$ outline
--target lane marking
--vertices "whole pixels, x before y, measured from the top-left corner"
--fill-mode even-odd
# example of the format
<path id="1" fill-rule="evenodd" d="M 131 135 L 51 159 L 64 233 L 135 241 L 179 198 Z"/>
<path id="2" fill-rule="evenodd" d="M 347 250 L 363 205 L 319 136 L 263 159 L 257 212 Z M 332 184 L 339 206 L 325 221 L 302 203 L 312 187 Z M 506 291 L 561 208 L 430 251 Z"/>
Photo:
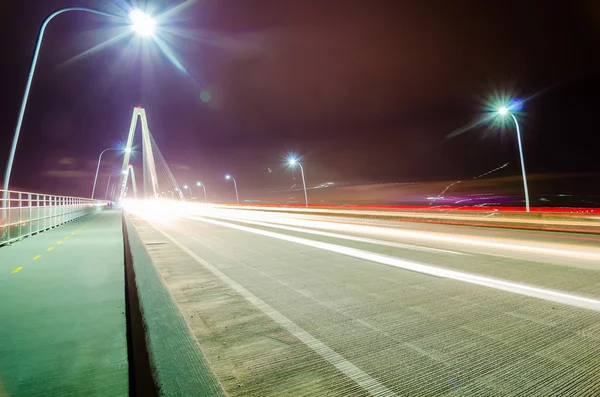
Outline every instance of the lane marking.
<path id="1" fill-rule="evenodd" d="M 58 241 L 57 243 L 58 245 L 62 244 L 62 241 Z"/>
<path id="2" fill-rule="evenodd" d="M 329 347 L 273 308 L 239 284 L 227 276 L 208 262 L 196 254 L 184 245 L 163 231 L 153 226 L 158 231 L 191 257 L 209 270 L 228 285 L 281 326 L 297 338 L 316 353 L 361 387 L 370 394 L 374 396 L 395 396 L 396 394 Z"/>
<path id="3" fill-rule="evenodd" d="M 67 236 L 63 238 L 65 239 L 63 240 L 66 240 L 70 237 Z"/>
<path id="4" fill-rule="evenodd" d="M 47 251 L 51 251 L 55 248 L 52 246 L 48 248 Z"/>
<path id="5" fill-rule="evenodd" d="M 200 221 L 270 237 L 342 254 L 348 256 L 403 269 L 417 272 L 437 277 L 447 278 L 527 296 L 596 311 L 600 311 L 600 300 L 570 294 L 497 279 L 460 272 L 404 260 L 376 253 L 328 243 L 262 230 L 207 218 L 197 217 L 196 219 Z"/>
<path id="6" fill-rule="evenodd" d="M 252 221 L 244 219 L 225 217 L 223 218 L 232 221 L 239 222 L 262 226 L 312 234 L 335 238 L 367 243 L 386 246 L 420 251 L 433 252 L 437 252 L 456 255 L 473 256 L 470 254 L 448 250 L 400 243 L 394 242 L 361 237 L 341 234 L 321 231 L 310 229 L 299 228 L 291 226 L 286 226 L 279 224 L 266 222 Z M 192 219 L 196 219 L 196 217 L 186 217 Z"/>
<path id="7" fill-rule="evenodd" d="M 33 256 L 33 260 L 36 260 L 40 258 L 41 256 L 42 255 L 38 255 L 34 257 Z"/>
<path id="8" fill-rule="evenodd" d="M 11 273 L 11 274 L 15 274 L 19 272 L 24 268 L 22 267 L 18 267 L 14 269 Z"/>

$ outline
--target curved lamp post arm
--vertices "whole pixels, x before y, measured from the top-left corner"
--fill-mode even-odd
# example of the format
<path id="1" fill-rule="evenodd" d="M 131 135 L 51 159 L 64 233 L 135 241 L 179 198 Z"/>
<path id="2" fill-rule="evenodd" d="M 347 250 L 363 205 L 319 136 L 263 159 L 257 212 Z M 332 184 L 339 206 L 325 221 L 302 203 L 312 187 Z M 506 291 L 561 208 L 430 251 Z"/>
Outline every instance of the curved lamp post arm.
<path id="1" fill-rule="evenodd" d="M 106 151 L 115 150 L 119 150 L 116 148 L 107 148 L 100 153 L 97 165 L 97 167 L 94 180 L 93 188 L 91 198 L 92 200 L 94 197 L 95 189 L 97 181 L 98 174 L 102 156 Z"/>
<path id="2" fill-rule="evenodd" d="M 9 187 L 11 173 L 17 144 L 21 128 L 29 94 L 39 54 L 45 29 L 50 21 L 56 16 L 69 11 L 81 11 L 114 18 L 123 19 L 119 16 L 111 14 L 85 7 L 66 7 L 58 10 L 46 17 L 39 31 L 33 56 L 27 81 L 14 135 L 5 175 L 4 184 L 4 190 L 7 191 Z"/>
<path id="3" fill-rule="evenodd" d="M 238 205 L 239 203 L 239 196 L 237 186 L 237 184 L 235 179 L 232 175 L 231 179 L 233 180 L 234 184 L 235 191 L 236 195 L 236 199 Z"/>
<path id="4" fill-rule="evenodd" d="M 305 199 L 305 206 L 308 207 L 308 203 L 307 190 L 305 180 L 304 172 L 302 164 L 300 162 L 296 163 L 300 166 L 302 178 L 304 191 Z"/>
<path id="5" fill-rule="evenodd" d="M 530 212 L 530 206 L 528 188 L 525 169 L 524 160 L 521 137 L 520 132 L 520 128 L 517 119 L 511 112 L 510 115 L 514 121 L 516 127 L 518 144 L 519 150 L 523 182 L 526 206 L 526 212 Z"/>

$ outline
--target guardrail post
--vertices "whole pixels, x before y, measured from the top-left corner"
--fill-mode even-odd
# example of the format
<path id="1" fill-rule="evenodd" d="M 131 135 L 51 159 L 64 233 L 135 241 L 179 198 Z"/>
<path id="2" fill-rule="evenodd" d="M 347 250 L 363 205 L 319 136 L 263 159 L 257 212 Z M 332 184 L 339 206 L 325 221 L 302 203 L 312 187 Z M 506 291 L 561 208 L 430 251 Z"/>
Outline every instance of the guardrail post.
<path id="1" fill-rule="evenodd" d="M 27 195 L 28 211 L 28 228 L 27 232 L 28 234 L 32 234 L 32 197 L 31 193 L 28 193 Z"/>

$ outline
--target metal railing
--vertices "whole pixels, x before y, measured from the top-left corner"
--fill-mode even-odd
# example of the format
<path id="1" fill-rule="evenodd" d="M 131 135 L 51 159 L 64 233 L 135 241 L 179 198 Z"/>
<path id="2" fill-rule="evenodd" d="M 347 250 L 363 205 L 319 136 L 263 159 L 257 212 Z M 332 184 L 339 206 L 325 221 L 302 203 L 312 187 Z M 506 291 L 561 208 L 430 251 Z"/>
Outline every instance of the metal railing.
<path id="1" fill-rule="evenodd" d="M 78 218 L 104 209 L 108 205 L 106 201 L 93 200 L 84 198 L 15 191 L 0 190 L 0 246 L 13 242 L 20 239 L 60 225 Z"/>

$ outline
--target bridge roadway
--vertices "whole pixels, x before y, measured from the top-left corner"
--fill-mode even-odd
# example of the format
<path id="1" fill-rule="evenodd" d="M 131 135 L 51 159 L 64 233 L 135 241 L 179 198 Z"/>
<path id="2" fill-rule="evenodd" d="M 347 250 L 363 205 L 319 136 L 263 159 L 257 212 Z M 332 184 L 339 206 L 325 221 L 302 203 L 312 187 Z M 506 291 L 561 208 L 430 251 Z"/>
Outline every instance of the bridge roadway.
<path id="1" fill-rule="evenodd" d="M 285 215 L 236 210 L 224 211 L 209 210 L 175 218 L 135 215 L 133 222 L 153 261 L 221 384 L 230 396 L 373 396 L 513 396 L 589 396 L 600 395 L 600 240 L 599 236 L 367 220 L 306 215 Z M 430 270 L 443 269 L 437 275 L 425 274 Z"/>
<path id="2" fill-rule="evenodd" d="M 23 396 L 127 396 L 129 392 L 123 261 L 123 242 L 120 211 L 105 211 L 89 215 L 0 249 L 0 395 Z"/>
<path id="3" fill-rule="evenodd" d="M 146 250 L 159 277 L 153 287 L 139 286 L 154 355 L 161 378 L 164 395 L 204 395 L 193 381 L 200 374 L 186 350 L 198 350 L 229 396 L 299 396 L 546 395 L 579 396 L 600 394 L 600 236 L 353 219 L 328 216 L 267 214 L 260 211 L 212 211 L 160 219 L 133 214 L 128 234 Z M 106 211 L 77 220 L 0 250 L 0 395 L 19 396 L 61 395 L 116 396 L 129 394 L 122 238 L 120 212 Z M 178 316 L 186 323 L 181 328 L 192 335 L 182 345 L 180 335 L 168 332 Z M 161 293 L 177 305 L 156 304 Z M 149 275 L 138 273 L 140 284 Z M 145 256 L 135 252 L 138 263 Z"/>

